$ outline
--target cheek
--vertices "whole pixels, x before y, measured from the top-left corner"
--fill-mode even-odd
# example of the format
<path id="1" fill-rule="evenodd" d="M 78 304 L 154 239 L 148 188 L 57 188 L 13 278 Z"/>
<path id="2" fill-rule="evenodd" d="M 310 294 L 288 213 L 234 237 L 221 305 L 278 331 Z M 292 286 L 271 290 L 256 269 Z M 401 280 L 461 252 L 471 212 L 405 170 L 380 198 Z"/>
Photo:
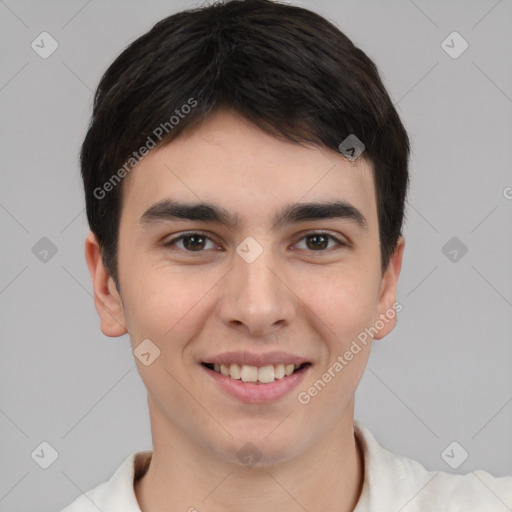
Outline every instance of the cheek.
<path id="1" fill-rule="evenodd" d="M 362 274 L 353 272 L 353 267 L 350 272 L 338 272 L 325 280 L 321 289 L 310 290 L 308 305 L 322 321 L 317 324 L 322 326 L 322 333 L 326 353 L 319 366 L 302 388 L 299 403 L 306 407 L 306 411 L 324 416 L 326 424 L 331 424 L 349 407 L 370 355 L 371 339 L 364 330 L 373 324 L 377 308 L 378 282 L 370 273 Z"/>
<path id="2" fill-rule="evenodd" d="M 221 286 L 223 273 L 213 272 L 203 272 L 191 266 L 186 269 L 174 269 L 169 265 L 153 267 L 147 266 L 136 271 L 134 266 L 125 291 L 125 318 L 133 349 L 146 338 L 152 340 L 160 350 L 160 362 L 177 374 L 182 374 L 188 370 L 182 365 L 189 362 L 186 352 L 194 345 L 190 343 L 200 334 L 208 317 L 213 314 L 214 303 L 211 298 L 215 295 L 216 286 Z"/>
<path id="3" fill-rule="evenodd" d="M 355 336 L 372 322 L 376 313 L 379 282 L 375 275 L 369 270 L 355 273 L 353 268 L 340 268 L 331 272 L 315 282 L 315 286 L 310 286 L 304 292 L 305 301 L 316 314 L 329 328 L 329 338 L 334 339 L 338 344 L 350 341 L 351 337 Z"/>
<path id="4" fill-rule="evenodd" d="M 205 279 L 187 279 L 181 274 L 160 268 L 132 273 L 129 285 L 125 287 L 125 317 L 137 367 L 146 387 L 155 400 L 165 396 L 168 402 L 183 407 L 187 406 L 181 387 L 177 383 L 184 382 L 190 369 L 184 366 L 184 353 L 190 340 L 196 336 L 201 324 L 198 316 L 202 310 L 201 298 L 205 296 L 210 288 Z M 148 366 L 137 354 L 151 352 L 151 361 Z M 147 350 L 148 343 L 145 339 L 152 342 Z"/>
<path id="5" fill-rule="evenodd" d="M 161 268 L 144 268 L 133 266 L 123 290 L 123 297 L 125 316 L 129 333 L 134 344 L 146 338 L 152 339 L 160 346 L 165 347 L 174 337 L 174 333 L 181 328 L 190 313 L 199 299 L 201 290 L 198 290 L 198 279 L 187 281 L 181 273 L 172 273 Z"/>

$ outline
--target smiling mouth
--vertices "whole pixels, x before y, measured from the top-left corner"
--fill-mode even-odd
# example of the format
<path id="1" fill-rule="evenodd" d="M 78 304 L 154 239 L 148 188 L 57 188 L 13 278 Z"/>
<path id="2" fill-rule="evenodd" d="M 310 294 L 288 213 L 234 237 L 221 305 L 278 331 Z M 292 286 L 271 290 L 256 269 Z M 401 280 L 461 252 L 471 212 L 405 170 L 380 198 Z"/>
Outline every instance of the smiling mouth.
<path id="1" fill-rule="evenodd" d="M 235 380 L 241 381 L 246 383 L 259 384 L 268 384 L 278 380 L 284 379 L 293 374 L 301 372 L 311 365 L 309 362 L 298 365 L 281 363 L 273 365 L 268 365 L 260 367 L 248 365 L 232 364 L 227 364 L 229 365 L 208 363 L 200 363 L 210 370 Z"/>

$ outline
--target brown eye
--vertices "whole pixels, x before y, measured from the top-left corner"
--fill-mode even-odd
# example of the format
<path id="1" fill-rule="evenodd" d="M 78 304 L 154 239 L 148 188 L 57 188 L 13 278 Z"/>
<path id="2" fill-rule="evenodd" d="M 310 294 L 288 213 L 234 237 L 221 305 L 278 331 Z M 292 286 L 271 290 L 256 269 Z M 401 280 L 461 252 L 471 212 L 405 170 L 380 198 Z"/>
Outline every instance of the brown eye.
<path id="1" fill-rule="evenodd" d="M 327 252 L 324 250 L 328 249 L 339 248 L 339 247 L 348 246 L 348 244 L 341 241 L 332 235 L 328 233 L 322 232 L 318 232 L 314 233 L 310 233 L 304 236 L 299 243 L 305 240 L 305 247 L 300 247 L 298 248 L 316 252 Z M 330 244 L 332 240 L 334 245 Z"/>
<path id="2" fill-rule="evenodd" d="M 201 235 L 191 235 L 183 238 L 183 243 L 184 247 L 188 250 L 194 251 L 203 250 L 205 243 L 205 237 Z"/>
<path id="3" fill-rule="evenodd" d="M 165 243 L 164 242 L 164 247 L 168 247 L 177 246 L 177 248 L 182 250 L 186 252 L 201 252 L 205 249 L 208 242 L 212 244 L 213 248 L 216 248 L 216 244 L 206 235 L 202 233 L 197 232 L 193 233 L 185 234 L 172 239 Z"/>
<path id="4" fill-rule="evenodd" d="M 328 238 L 330 238 L 325 235 L 321 234 L 313 234 L 315 235 L 310 235 L 306 237 L 307 242 L 306 243 L 308 247 L 309 248 L 314 250 L 321 249 L 325 249 L 328 245 Z"/>

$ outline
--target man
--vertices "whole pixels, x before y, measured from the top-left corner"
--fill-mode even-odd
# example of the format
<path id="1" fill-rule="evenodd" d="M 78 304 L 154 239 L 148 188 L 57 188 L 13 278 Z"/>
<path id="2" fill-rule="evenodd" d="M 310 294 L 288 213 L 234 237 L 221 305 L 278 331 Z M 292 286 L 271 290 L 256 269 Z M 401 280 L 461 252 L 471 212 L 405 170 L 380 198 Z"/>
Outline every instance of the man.
<path id="1" fill-rule="evenodd" d="M 368 359 L 373 339 L 381 339 L 393 329 L 400 306 L 395 293 L 405 244 L 401 233 L 408 178 L 409 139 L 372 61 L 332 24 L 308 10 L 264 0 L 237 0 L 170 15 L 129 46 L 106 71 L 97 90 L 92 121 L 82 148 L 81 161 L 90 228 L 85 249 L 103 334 L 114 337 L 129 333 L 139 372 L 148 392 L 153 451 L 132 453 L 110 479 L 76 500 L 64 512 L 97 511 L 309 511 L 497 511 L 512 506 L 512 478 L 495 478 L 483 471 L 463 476 L 425 470 L 418 462 L 393 454 L 378 445 L 368 429 L 354 419 L 354 395 Z"/>

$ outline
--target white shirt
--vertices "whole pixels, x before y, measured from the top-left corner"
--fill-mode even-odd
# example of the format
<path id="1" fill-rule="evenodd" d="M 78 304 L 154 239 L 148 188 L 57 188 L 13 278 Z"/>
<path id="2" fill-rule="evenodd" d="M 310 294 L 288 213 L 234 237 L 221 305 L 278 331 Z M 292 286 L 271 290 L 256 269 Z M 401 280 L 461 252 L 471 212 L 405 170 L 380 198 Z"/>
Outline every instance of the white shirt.
<path id="1" fill-rule="evenodd" d="M 363 452 L 364 460 L 364 482 L 360 498 L 353 512 L 512 512 L 512 477 L 494 477 L 490 473 L 479 470 L 463 475 L 452 474 L 440 471 L 428 471 L 418 461 L 392 453 L 379 445 L 369 430 L 356 420 L 354 424 L 354 430 Z M 133 452 L 122 464 L 108 481 L 101 484 L 81 496 L 60 512 L 141 512 L 134 490 L 134 478 L 140 478 L 147 470 L 153 451 Z"/>

